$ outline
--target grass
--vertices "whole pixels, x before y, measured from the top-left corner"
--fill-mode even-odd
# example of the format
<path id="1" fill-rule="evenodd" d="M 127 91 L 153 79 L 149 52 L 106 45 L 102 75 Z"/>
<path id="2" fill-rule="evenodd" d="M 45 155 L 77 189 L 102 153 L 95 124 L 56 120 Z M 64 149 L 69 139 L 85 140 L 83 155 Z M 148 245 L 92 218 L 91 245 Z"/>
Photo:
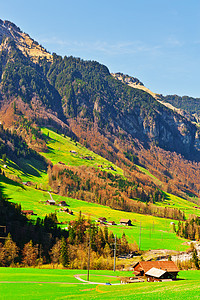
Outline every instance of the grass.
<path id="1" fill-rule="evenodd" d="M 198 216 L 200 216 L 200 209 L 196 209 L 195 206 L 197 206 L 196 202 L 198 202 L 198 198 L 192 197 L 191 198 L 190 196 L 191 202 L 177 196 L 173 195 L 169 193 L 164 193 L 165 195 L 165 201 L 161 203 L 157 203 L 158 206 L 164 206 L 173 208 L 177 208 L 184 212 L 186 216 L 187 217 L 194 214 Z M 162 182 L 159 180 L 146 169 L 138 165 L 137 164 L 137 168 L 142 172 L 149 176 L 153 181 L 153 182 L 159 186 L 162 186 Z M 192 202 L 193 199 L 194 202 Z"/>
<path id="2" fill-rule="evenodd" d="M 51 189 L 48 184 L 48 177 L 44 165 L 39 161 L 32 159 L 28 160 L 20 159 L 18 165 L 9 160 L 6 162 L 7 168 L 4 168 L 4 162 L 0 159 L 0 167 L 12 178 L 11 176 L 20 177 L 22 181 L 32 181 L 33 187 L 26 187 L 5 177 L 0 174 L 0 182 L 2 183 L 4 191 L 13 202 L 22 204 L 22 210 L 33 210 L 37 215 L 30 218 L 36 219 L 38 216 L 44 218 L 46 214 L 57 211 L 59 222 L 66 223 L 73 219 L 77 218 L 80 211 L 88 218 L 95 220 L 104 215 L 109 220 L 114 220 L 118 225 L 121 218 L 128 218 L 132 220 L 133 227 L 115 226 L 111 226 L 108 228 L 114 232 L 117 236 L 121 236 L 124 231 L 130 243 L 136 242 L 139 245 L 140 225 L 141 224 L 141 250 L 156 249 L 185 250 L 186 246 L 182 245 L 185 240 L 177 237 L 172 231 L 172 227 L 170 224 L 172 220 L 159 218 L 139 214 L 120 211 L 96 204 L 86 202 L 57 195 L 52 196 L 58 202 L 64 199 L 69 206 L 69 209 L 73 211 L 75 215 L 70 215 L 63 212 L 59 212 L 59 207 L 45 205 L 45 201 L 49 199 L 49 195 L 47 191 Z M 111 172 L 123 175 L 123 171 L 105 159 L 89 150 L 80 144 L 73 141 L 68 137 L 58 134 L 50 129 L 42 128 L 43 134 L 49 137 L 47 147 L 48 145 L 49 152 L 41 154 L 55 164 L 60 161 L 67 165 L 77 166 L 82 165 L 98 168 L 100 164 L 104 170 L 108 171 L 108 167 L 112 165 L 116 171 Z M 200 215 L 200 210 L 194 209 L 194 204 L 187 201 L 176 196 L 166 193 L 166 200 L 162 203 L 158 203 L 158 205 L 169 207 L 178 208 L 184 211 L 187 217 L 190 213 Z M 156 180 L 156 178 L 146 169 L 139 167 L 141 171 Z M 85 156 L 92 156 L 95 160 L 86 160 L 79 158 Z M 70 153 L 71 150 L 75 150 L 77 154 Z M 62 227 L 66 227 L 65 223 Z"/>
<path id="3" fill-rule="evenodd" d="M 68 137 L 58 134 L 52 130 L 46 128 L 42 128 L 42 133 L 50 138 L 47 143 L 48 148 L 48 152 L 41 153 L 43 156 L 52 161 L 53 164 L 57 164 L 60 161 L 67 165 L 74 166 L 79 166 L 83 165 L 85 166 L 99 168 L 97 167 L 101 165 L 103 170 L 107 171 L 111 165 L 117 171 L 108 171 L 115 174 L 123 175 L 123 170 L 118 167 L 109 161 L 105 159 L 97 154 L 89 150 L 79 143 L 72 140 Z M 80 158 L 85 156 L 90 156 L 94 158 L 93 160 L 88 160 Z M 77 154 L 72 153 L 69 151 L 76 151 Z"/>
<path id="4" fill-rule="evenodd" d="M 179 276 L 182 280 L 172 281 L 174 282 L 152 283 L 145 282 L 143 283 L 136 283 L 124 285 L 113 285 L 109 286 L 96 284 L 92 285 L 87 284 L 83 284 L 74 277 L 75 274 L 87 274 L 85 270 L 48 270 L 21 268 L 23 269 L 5 268 L 0 268 L 0 281 L 5 283 L 0 283 L 0 299 L 4 300 L 5 299 L 54 299 L 132 299 L 136 300 L 141 299 L 178 299 L 182 300 L 189 299 L 199 299 L 200 285 L 200 271 L 180 271 Z M 132 272 L 116 272 L 104 270 L 98 271 L 91 270 L 90 280 L 96 280 L 109 281 L 112 275 L 121 276 L 132 276 Z M 86 278 L 86 275 L 85 275 L 80 278 Z M 63 284 L 68 282 L 70 284 Z"/>
<path id="5" fill-rule="evenodd" d="M 130 243 L 136 242 L 139 245 L 140 223 L 141 225 L 141 250 L 157 249 L 184 250 L 188 247 L 182 245 L 186 240 L 179 238 L 172 230 L 171 219 L 164 219 L 156 217 L 111 209 L 110 207 L 105 206 L 74 199 L 53 194 L 52 195 L 54 199 L 57 203 L 62 200 L 65 200 L 68 205 L 69 209 L 73 211 L 74 215 L 70 215 L 63 212 L 59 212 L 59 206 L 50 206 L 45 204 L 45 201 L 49 199 L 49 195 L 48 192 L 34 189 L 34 188 L 17 185 L 12 185 L 8 183 L 4 182 L 3 187 L 3 191 L 10 197 L 12 202 L 21 204 L 23 210 L 33 210 L 36 215 L 31 218 L 36 219 L 38 216 L 44 218 L 46 214 L 57 211 L 57 214 L 59 222 L 67 223 L 72 220 L 78 217 L 80 210 L 84 216 L 93 220 L 97 220 L 100 216 L 105 216 L 108 221 L 112 220 L 119 224 L 120 219 L 125 218 L 131 219 L 133 226 L 129 227 L 120 225 L 114 226 L 109 226 L 109 230 L 112 230 L 117 236 L 121 237 L 124 231 Z M 66 227 L 68 225 L 62 225 L 62 227 Z M 178 221 L 172 221 L 176 223 Z"/>

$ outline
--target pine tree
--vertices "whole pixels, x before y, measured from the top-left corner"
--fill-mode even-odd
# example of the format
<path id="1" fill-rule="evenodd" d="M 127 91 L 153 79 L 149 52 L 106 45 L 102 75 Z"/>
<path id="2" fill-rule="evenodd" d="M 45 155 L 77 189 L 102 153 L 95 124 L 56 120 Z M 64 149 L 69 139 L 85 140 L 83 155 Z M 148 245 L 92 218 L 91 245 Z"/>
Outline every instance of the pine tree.
<path id="1" fill-rule="evenodd" d="M 60 263 L 65 267 L 67 267 L 69 263 L 68 249 L 66 241 L 64 237 L 62 237 L 61 240 L 61 244 L 60 259 Z"/>
<path id="2" fill-rule="evenodd" d="M 197 253 L 197 250 L 194 248 L 192 256 L 192 260 L 194 263 L 196 268 L 199 269 L 199 261 Z"/>

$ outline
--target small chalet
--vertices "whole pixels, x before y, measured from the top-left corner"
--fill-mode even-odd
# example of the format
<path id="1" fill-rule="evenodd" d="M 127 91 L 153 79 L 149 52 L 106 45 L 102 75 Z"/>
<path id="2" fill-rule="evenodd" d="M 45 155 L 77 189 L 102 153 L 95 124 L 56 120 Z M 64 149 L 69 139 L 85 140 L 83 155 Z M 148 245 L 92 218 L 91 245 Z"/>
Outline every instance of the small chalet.
<path id="1" fill-rule="evenodd" d="M 129 219 L 121 219 L 120 222 L 121 225 L 132 226 L 131 220 Z"/>
<path id="2" fill-rule="evenodd" d="M 113 221 L 108 221 L 107 224 L 110 225 L 115 225 L 117 224 Z"/>
<path id="3" fill-rule="evenodd" d="M 155 268 L 154 267 L 152 268 L 147 272 L 145 274 L 146 277 L 148 282 L 156 282 L 165 281 L 169 281 L 173 279 L 170 273 L 164 270 Z"/>
<path id="4" fill-rule="evenodd" d="M 48 205 L 55 205 L 55 200 L 51 199 L 52 200 L 47 200 L 46 203 Z"/>
<path id="5" fill-rule="evenodd" d="M 161 279 L 176 279 L 179 270 L 176 265 L 173 261 L 142 261 L 137 263 L 136 263 L 134 267 L 134 274 L 137 276 L 145 276 L 150 279 L 147 280 L 149 281 L 161 281 Z"/>
<path id="6" fill-rule="evenodd" d="M 60 201 L 59 204 L 59 206 L 67 206 L 67 203 L 64 201 Z"/>
<path id="7" fill-rule="evenodd" d="M 74 150 L 70 150 L 70 153 L 76 154 L 78 153 Z"/>
<path id="8" fill-rule="evenodd" d="M 99 217 L 98 222 L 102 223 L 107 222 L 107 219 L 104 217 Z"/>

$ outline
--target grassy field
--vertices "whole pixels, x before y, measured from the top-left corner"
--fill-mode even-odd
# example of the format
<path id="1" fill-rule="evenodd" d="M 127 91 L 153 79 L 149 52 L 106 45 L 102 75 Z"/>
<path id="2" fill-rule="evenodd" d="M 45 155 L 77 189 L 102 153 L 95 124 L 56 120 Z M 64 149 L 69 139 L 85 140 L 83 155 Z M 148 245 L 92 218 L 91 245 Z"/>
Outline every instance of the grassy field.
<path id="1" fill-rule="evenodd" d="M 25 187 L 18 184 L 10 184 L 10 182 L 3 182 L 3 191 L 10 197 L 12 202 L 19 203 L 21 204 L 23 210 L 33 210 L 36 215 L 31 218 L 36 219 L 38 216 L 44 218 L 46 214 L 57 211 L 58 221 L 66 223 L 78 217 L 80 210 L 85 217 L 96 221 L 99 217 L 104 216 L 109 220 L 113 220 L 117 224 L 119 224 L 120 219 L 125 218 L 131 219 L 133 226 L 129 227 L 120 225 L 114 226 L 109 226 L 109 230 L 112 230 L 118 236 L 122 236 L 124 231 L 130 243 L 136 242 L 138 245 L 139 243 L 140 225 L 141 227 L 141 250 L 157 249 L 184 250 L 188 247 L 182 245 L 186 240 L 179 238 L 172 230 L 171 219 L 164 219 L 156 217 L 128 212 L 118 211 L 105 206 L 74 199 L 53 194 L 52 195 L 54 199 L 57 203 L 62 200 L 65 200 L 68 205 L 69 209 L 73 211 L 74 215 L 70 215 L 64 212 L 59 212 L 59 207 L 46 205 L 44 202 L 50 198 L 48 192 L 39 190 L 29 187 Z M 68 225 L 62 225 L 62 227 L 66 227 Z M 0 174 L 0 180 L 2 177 Z M 178 221 L 172 221 L 176 223 Z"/>
<path id="2" fill-rule="evenodd" d="M 45 203 L 50 197 L 47 191 L 51 189 L 48 184 L 48 179 L 45 167 L 41 162 L 34 160 L 21 159 L 18 165 L 9 160 L 6 163 L 6 168 L 4 162 L 0 159 L 0 166 L 10 177 L 21 178 L 22 181 L 30 181 L 34 184 L 31 188 L 15 182 L 1 175 L 0 180 L 4 191 L 13 202 L 22 204 L 22 210 L 33 210 L 36 215 L 30 218 L 36 219 L 38 216 L 44 218 L 46 214 L 57 211 L 59 222 L 67 223 L 71 220 L 77 218 L 80 211 L 88 218 L 95 220 L 102 216 L 106 217 L 108 221 L 115 221 L 118 225 L 121 218 L 131 219 L 133 227 L 115 226 L 111 226 L 108 228 L 114 232 L 117 236 L 121 236 L 124 231 L 130 243 L 135 242 L 139 244 L 140 225 L 141 227 L 141 250 L 156 249 L 185 250 L 186 246 L 182 244 L 186 241 L 177 237 L 172 231 L 172 220 L 159 218 L 138 214 L 119 211 L 111 208 L 66 197 L 62 197 L 58 195 L 53 195 L 54 200 L 58 201 L 65 200 L 69 206 L 69 209 L 73 211 L 74 215 L 70 215 L 63 212 L 59 212 L 59 207 L 45 205 Z M 68 165 L 77 166 L 82 165 L 95 167 L 102 166 L 102 169 L 108 171 L 109 166 L 113 166 L 117 170 L 112 172 L 123 175 L 123 171 L 105 159 L 90 151 L 82 145 L 71 140 L 70 138 L 60 135 L 49 129 L 42 128 L 42 133 L 49 137 L 48 146 L 49 152 L 41 154 L 52 161 L 55 164 L 60 161 Z M 194 204 L 171 194 L 166 194 L 166 201 L 157 205 L 167 206 L 180 209 L 184 211 L 186 215 L 193 214 L 200 215 L 200 210 L 195 209 Z M 140 171 L 145 172 L 155 180 L 157 179 L 142 167 Z M 95 160 L 85 160 L 80 157 L 92 156 Z M 73 149 L 77 153 L 70 153 Z M 68 226 L 63 223 L 62 227 Z"/>
<path id="3" fill-rule="evenodd" d="M 165 195 L 165 201 L 161 203 L 157 203 L 158 206 L 164 206 L 173 208 L 177 208 L 183 211 L 185 211 L 184 212 L 187 218 L 190 215 L 194 214 L 198 216 L 200 216 L 200 209 L 196 209 L 195 206 L 199 206 L 198 205 L 192 202 L 190 202 L 184 199 L 177 196 L 173 195 L 169 193 L 164 193 Z M 162 182 L 160 181 L 146 169 L 142 167 L 137 165 L 137 168 L 142 172 L 149 176 L 153 181 L 156 184 L 162 186 Z M 192 201 L 192 198 L 195 202 L 196 201 L 199 199 L 190 197 Z"/>
<path id="4" fill-rule="evenodd" d="M 155 283 L 150 283 L 146 282 L 142 283 L 137 283 L 122 285 L 104 285 L 83 283 L 79 281 L 73 276 L 79 274 L 86 274 L 86 270 L 57 270 L 29 269 L 24 268 L 20 269 L 6 268 L 0 268 L 0 299 L 4 300 L 15 299 L 100 299 L 157 299 L 178 299 L 182 300 L 189 299 L 199 299 L 200 287 L 200 271 L 180 271 L 179 276 L 180 280 L 171 282 Z M 96 271 L 90 270 L 90 280 L 99 280 L 96 282 L 108 282 L 113 280 L 114 283 L 117 282 L 117 278 L 110 279 L 112 278 L 109 276 L 132 276 L 132 272 L 117 272 L 100 270 L 102 271 Z M 82 275 L 81 278 L 86 279 L 86 275 Z"/>
<path id="5" fill-rule="evenodd" d="M 49 137 L 47 144 L 48 148 L 48 152 L 41 153 L 43 156 L 52 161 L 53 164 L 56 164 L 60 161 L 67 165 L 76 166 L 80 166 L 82 165 L 90 167 L 95 167 L 107 171 L 111 165 L 117 171 L 108 171 L 115 174 L 123 175 L 123 170 L 118 167 L 109 161 L 89 150 L 79 143 L 72 140 L 68 137 L 58 134 L 50 129 L 42 128 L 42 133 Z M 88 160 L 80 157 L 86 157 L 88 156 L 93 157 L 93 160 Z M 69 151 L 74 151 L 77 153 L 72 153 Z M 101 165 L 103 167 L 97 167 Z"/>

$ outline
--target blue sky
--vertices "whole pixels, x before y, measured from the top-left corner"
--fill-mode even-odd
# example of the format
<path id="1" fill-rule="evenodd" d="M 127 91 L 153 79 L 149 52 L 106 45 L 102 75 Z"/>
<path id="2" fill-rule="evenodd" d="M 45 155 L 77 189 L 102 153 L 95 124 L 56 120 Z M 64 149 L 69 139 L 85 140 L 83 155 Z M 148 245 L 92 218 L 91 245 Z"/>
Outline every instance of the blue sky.
<path id="1" fill-rule="evenodd" d="M 136 77 L 154 92 L 164 94 L 177 94 L 181 96 L 186 95 L 200 98 L 200 0 L 187 1 L 183 0 L 127 0 L 121 1 L 115 0 L 59 0 L 55 1 L 39 0 L 32 1 L 16 0 L 0 1 L 0 19 L 11 21 L 50 51 L 62 55 L 80 57 L 87 60 L 96 60 L 108 67 L 111 72 L 120 72 Z"/>

